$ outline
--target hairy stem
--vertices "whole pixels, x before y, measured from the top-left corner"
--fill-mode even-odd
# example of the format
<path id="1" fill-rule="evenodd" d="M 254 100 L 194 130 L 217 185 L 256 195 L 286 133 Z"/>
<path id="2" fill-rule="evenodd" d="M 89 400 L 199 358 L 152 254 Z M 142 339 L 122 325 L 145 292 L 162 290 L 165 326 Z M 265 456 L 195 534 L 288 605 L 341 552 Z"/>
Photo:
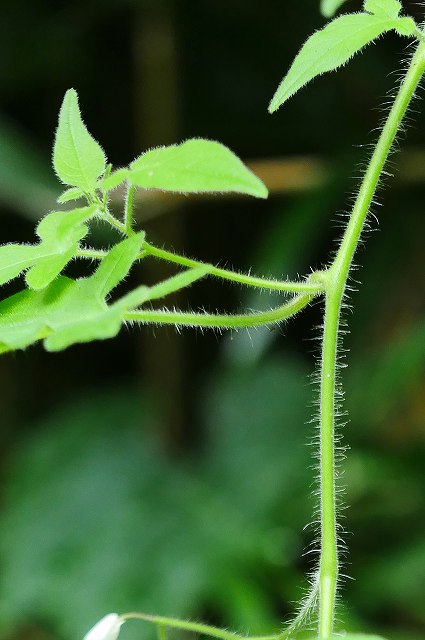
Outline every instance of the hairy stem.
<path id="1" fill-rule="evenodd" d="M 338 297 L 329 292 L 326 299 L 320 386 L 321 391 L 320 404 L 320 424 L 321 428 L 320 447 L 321 522 L 321 548 L 319 574 L 319 636 L 320 640 L 328 638 L 332 635 L 338 572 L 338 553 L 336 521 L 335 480 L 335 403 L 337 346 L 339 323 L 339 311 L 340 307 Z"/>
<path id="2" fill-rule="evenodd" d="M 348 224 L 335 259 L 327 273 L 325 321 L 322 352 L 320 418 L 321 416 L 321 457 L 320 470 L 321 492 L 321 554 L 319 576 L 319 640 L 329 640 L 333 630 L 338 568 L 337 527 L 335 511 L 335 412 L 337 347 L 340 324 L 340 312 L 349 274 L 355 251 L 381 175 L 390 150 L 410 102 L 425 70 L 425 44 L 421 43 L 416 50 L 381 133 L 363 180 Z"/>
<path id="3" fill-rule="evenodd" d="M 219 640 L 281 640 L 285 637 L 285 633 L 266 636 L 255 636 L 248 638 L 233 632 L 228 631 L 224 629 L 201 623 L 159 616 L 154 616 L 141 613 L 132 612 L 121 615 L 120 618 L 125 621 L 132 619 L 137 619 L 152 623 L 159 626 L 185 630 L 205 636 L 216 638 Z"/>
<path id="4" fill-rule="evenodd" d="M 186 312 L 162 310 L 143 310 L 126 312 L 123 317 L 125 321 L 133 321 L 144 324 L 150 323 L 163 325 L 168 324 L 183 326 L 226 329 L 234 329 L 246 327 L 252 327 L 270 324 L 284 320 L 294 315 L 308 305 L 313 296 L 307 294 L 295 296 L 289 301 L 283 305 L 265 312 L 256 312 L 249 314 L 237 314 L 233 315 L 227 314 L 194 313 Z"/>
<path id="5" fill-rule="evenodd" d="M 270 279 L 266 279 L 238 273 L 233 271 L 214 267 L 211 271 L 209 275 L 232 281 L 233 282 L 249 286 L 257 287 L 270 290 L 293 292 L 318 293 L 324 289 L 319 283 L 281 281 Z M 146 242 L 143 247 L 147 254 L 155 257 L 187 267 L 191 267 L 202 266 L 202 262 L 158 248 Z"/>
<path id="6" fill-rule="evenodd" d="M 124 223 L 127 235 L 133 234 L 133 211 L 135 191 L 135 187 L 128 183 L 125 202 L 124 213 Z"/>

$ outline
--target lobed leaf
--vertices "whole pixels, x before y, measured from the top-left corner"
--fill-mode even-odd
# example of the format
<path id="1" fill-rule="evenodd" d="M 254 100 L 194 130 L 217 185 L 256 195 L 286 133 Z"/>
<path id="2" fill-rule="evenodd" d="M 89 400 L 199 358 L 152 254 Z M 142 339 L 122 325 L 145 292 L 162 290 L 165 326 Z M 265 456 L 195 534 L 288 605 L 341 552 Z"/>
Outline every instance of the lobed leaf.
<path id="1" fill-rule="evenodd" d="M 333 17 L 338 10 L 347 0 L 321 0 L 320 9 L 323 16 L 328 18 Z"/>
<path id="2" fill-rule="evenodd" d="M 90 193 L 94 191 L 97 179 L 105 172 L 106 159 L 102 148 L 91 135 L 88 131 L 81 117 L 77 93 L 74 89 L 69 89 L 66 93 L 59 114 L 59 121 L 54 144 L 53 157 L 53 163 L 56 174 L 63 183 L 71 186 L 78 187 L 84 191 Z"/>
<path id="3" fill-rule="evenodd" d="M 59 351 L 73 344 L 114 337 L 120 330 L 125 312 L 132 310 L 149 300 L 157 299 L 189 285 L 206 275 L 211 269 L 211 265 L 205 265 L 188 270 L 149 288 L 142 285 L 109 306 L 106 299 L 111 290 L 126 276 L 134 262 L 138 258 L 143 243 L 144 233 L 133 235 L 117 245 L 108 253 L 92 276 L 74 281 L 61 275 L 42 290 L 25 290 L 0 302 L 0 354 L 15 349 L 22 349 L 39 340 L 43 340 L 47 351 Z"/>
<path id="4" fill-rule="evenodd" d="M 39 289 L 48 285 L 61 271 L 77 250 L 79 241 L 85 236 L 88 230 L 84 223 L 97 211 L 93 206 L 80 208 L 67 212 L 53 212 L 44 217 L 39 224 L 36 231 L 40 239 L 40 243 L 36 245 L 30 245 L 10 244 L 0 247 L 0 285 L 16 277 L 21 273 L 29 269 L 26 275 L 27 284 L 32 288 Z"/>
<path id="5" fill-rule="evenodd" d="M 120 331 L 122 310 L 118 305 L 108 306 L 105 298 L 114 286 L 125 277 L 139 254 L 144 234 L 139 234 L 130 237 L 117 245 L 110 251 L 92 276 L 74 281 L 61 275 L 41 291 L 25 290 L 5 300 L 0 303 L 0 353 L 15 349 L 24 348 L 43 338 L 46 349 L 52 351 L 61 350 L 76 342 L 86 342 L 115 336 Z"/>
<path id="6" fill-rule="evenodd" d="M 220 143 L 203 139 L 190 139 L 180 144 L 153 149 L 143 154 L 132 163 L 128 172 L 128 178 L 133 185 L 145 188 L 151 188 L 184 193 L 209 192 L 235 192 L 247 194 L 266 199 L 268 191 L 262 181 L 251 172 L 234 153 Z"/>
<path id="7" fill-rule="evenodd" d="M 316 77 L 326 72 L 334 70 L 346 63 L 353 55 L 385 32 L 394 29 L 402 35 L 413 35 L 417 28 L 412 18 L 398 18 L 398 12 L 402 6 L 395 0 L 367 0 L 364 7 L 368 12 L 340 16 L 312 35 L 303 46 L 294 61 L 287 74 L 279 86 L 269 106 L 269 111 L 274 112 L 303 86 Z"/>
<path id="8" fill-rule="evenodd" d="M 34 264 L 38 258 L 37 246 L 32 245 L 10 244 L 0 246 L 0 285 L 9 281 L 18 276 L 21 272 Z"/>

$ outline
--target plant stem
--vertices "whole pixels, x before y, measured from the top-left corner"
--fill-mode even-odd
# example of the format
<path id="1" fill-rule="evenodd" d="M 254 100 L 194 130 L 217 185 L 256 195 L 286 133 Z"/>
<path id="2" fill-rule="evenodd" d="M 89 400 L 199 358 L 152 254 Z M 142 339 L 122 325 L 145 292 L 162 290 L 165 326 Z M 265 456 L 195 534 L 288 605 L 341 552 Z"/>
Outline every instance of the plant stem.
<path id="1" fill-rule="evenodd" d="M 127 235 L 133 234 L 133 209 L 135 192 L 135 188 L 132 184 L 128 184 L 125 202 L 124 215 L 124 223 Z"/>
<path id="2" fill-rule="evenodd" d="M 322 352 L 320 409 L 321 429 L 321 454 L 320 471 L 321 493 L 321 551 L 319 575 L 319 640 L 329 640 L 333 632 L 335 604 L 338 575 L 338 556 L 335 496 L 335 428 L 336 364 L 338 339 L 340 324 L 340 313 L 347 282 L 355 251 L 381 175 L 390 150 L 410 102 L 425 70 L 425 43 L 420 43 L 416 50 L 381 133 L 363 180 L 349 221 L 336 256 L 327 274 L 325 319 Z"/>
<path id="3" fill-rule="evenodd" d="M 284 320 L 294 315 L 308 305 L 313 296 L 307 294 L 295 296 L 282 306 L 267 311 L 236 315 L 224 314 L 194 313 L 163 310 L 151 310 L 129 311 L 124 314 L 123 319 L 127 321 L 133 321 L 144 324 L 151 323 L 164 325 L 169 324 L 183 326 L 213 328 L 230 329 L 234 329 L 246 327 L 252 327 L 270 324 Z"/>
<path id="4" fill-rule="evenodd" d="M 248 275 L 237 273 L 233 271 L 214 267 L 209 274 L 217 277 L 241 284 L 270 290 L 294 292 L 317 293 L 323 291 L 323 287 L 318 283 L 281 281 L 270 279 L 265 279 Z M 147 254 L 155 257 L 187 267 L 195 267 L 203 265 L 203 262 L 185 257 L 156 247 L 146 242 L 142 245 Z"/>
<path id="5" fill-rule="evenodd" d="M 77 250 L 75 256 L 79 258 L 84 258 L 94 260 L 92 259 L 100 260 L 104 258 L 107 254 L 107 252 L 103 250 L 98 250 L 86 248 L 82 248 Z"/>
<path id="6" fill-rule="evenodd" d="M 319 640 L 326 640 L 332 635 L 338 573 L 338 555 L 335 488 L 335 406 L 337 345 L 339 324 L 339 299 L 333 294 L 329 292 L 326 299 L 322 353 L 322 359 L 320 389 L 320 474 L 321 500 L 321 546 L 319 576 Z"/>
<path id="7" fill-rule="evenodd" d="M 153 616 L 141 613 L 131 612 L 120 616 L 121 620 L 137 619 L 141 620 L 165 627 L 181 629 L 199 634 L 216 638 L 220 640 L 282 640 L 285 634 L 277 634 L 266 636 L 255 636 L 247 638 L 244 636 L 216 627 L 210 625 L 177 619 L 159 616 Z"/>

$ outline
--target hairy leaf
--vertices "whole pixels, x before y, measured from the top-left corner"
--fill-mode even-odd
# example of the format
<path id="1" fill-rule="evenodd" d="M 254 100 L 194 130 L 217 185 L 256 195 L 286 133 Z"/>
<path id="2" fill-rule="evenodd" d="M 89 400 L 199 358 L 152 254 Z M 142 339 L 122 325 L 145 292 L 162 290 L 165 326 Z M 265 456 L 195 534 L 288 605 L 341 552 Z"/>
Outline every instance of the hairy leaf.
<path id="1" fill-rule="evenodd" d="M 320 8 L 322 15 L 328 18 L 332 17 L 338 10 L 347 0 L 321 0 Z"/>
<path id="2" fill-rule="evenodd" d="M 370 13 L 377 15 L 382 15 L 387 17 L 391 19 L 396 19 L 399 15 L 402 8 L 401 2 L 397 0 L 365 0 L 364 5 L 364 10 Z"/>
<path id="3" fill-rule="evenodd" d="M 262 198 L 267 198 L 267 189 L 260 179 L 255 176 L 241 161 L 237 156 L 226 147 L 220 143 L 202 139 L 191 139 L 177 145 L 153 149 L 143 154 L 131 164 L 128 176 L 133 185 L 146 188 L 152 188 L 184 193 L 205 192 L 235 192 L 247 194 Z"/>
<path id="4" fill-rule="evenodd" d="M 85 207 L 66 212 L 52 212 L 42 219 L 37 228 L 37 234 L 40 239 L 39 245 L 30 245 L 10 244 L 0 247 L 0 285 L 18 276 L 23 271 L 30 269 L 26 275 L 27 284 L 36 290 L 45 287 L 54 279 L 73 256 L 78 248 L 78 243 L 86 234 L 88 230 L 84 223 L 95 213 L 95 207 Z"/>
<path id="5" fill-rule="evenodd" d="M 62 275 L 41 291 L 23 291 L 7 299 L 0 303 L 0 353 L 15 349 L 24 348 L 43 338 L 46 350 L 55 351 L 64 349 L 72 344 L 113 337 L 119 332 L 126 312 L 134 309 L 148 301 L 160 298 L 188 286 L 208 274 L 213 266 L 203 265 L 180 273 L 152 287 L 141 286 L 111 304 L 107 304 L 107 297 L 111 291 L 127 274 L 140 253 L 144 238 L 144 232 L 131 236 L 117 245 L 108 253 L 92 276 L 74 281 Z"/>
<path id="6" fill-rule="evenodd" d="M 0 284 L 3 284 L 16 277 L 24 270 L 30 267 L 36 262 L 38 253 L 37 252 L 38 247 L 33 245 L 8 244 L 0 247 Z"/>
<path id="7" fill-rule="evenodd" d="M 40 291 L 25 290 L 5 300 L 0 303 L 0 353 L 15 349 L 24 348 L 43 338 L 46 349 L 50 351 L 58 351 L 78 342 L 86 342 L 115 336 L 120 331 L 123 306 L 116 305 L 107 306 L 106 297 L 115 286 L 125 277 L 139 253 L 145 234 L 135 234 L 117 245 L 109 252 L 93 275 L 76 281 L 60 276 L 47 287 Z"/>
<path id="8" fill-rule="evenodd" d="M 102 181 L 100 186 L 103 191 L 109 191 L 114 189 L 121 184 L 127 180 L 128 173 L 128 169 L 123 168 L 117 170 L 109 175 L 109 176 Z"/>
<path id="9" fill-rule="evenodd" d="M 287 74 L 279 86 L 269 106 L 269 111 L 274 112 L 287 100 L 302 87 L 317 76 L 336 69 L 346 63 L 353 55 L 382 34 L 387 31 L 395 29 L 402 35 L 412 35 L 416 29 L 414 21 L 410 18 L 399 18 L 398 13 L 394 13 L 395 3 L 399 8 L 399 3 L 392 0 L 369 0 L 364 7 L 369 11 L 377 13 L 363 13 L 343 15 L 333 21 L 310 37 L 300 50 Z"/>
<path id="10" fill-rule="evenodd" d="M 198 280 L 206 276 L 213 269 L 212 265 L 206 264 L 195 268 L 189 269 L 163 281 L 158 284 L 151 287 L 141 286 L 123 297 L 117 304 L 126 309 L 134 309 L 146 302 L 158 299 L 164 297 L 189 286 Z"/>
<path id="11" fill-rule="evenodd" d="M 85 194 L 83 190 L 77 187 L 71 187 L 67 189 L 57 198 L 57 203 L 61 204 L 83 197 Z"/>
<path id="12" fill-rule="evenodd" d="M 105 155 L 102 149 L 88 131 L 81 117 L 77 94 L 74 89 L 69 89 L 66 93 L 59 114 L 59 121 L 54 144 L 53 161 L 55 171 L 61 181 L 68 185 L 78 187 L 84 191 L 90 193 L 95 189 L 97 179 L 105 172 L 106 160 Z"/>
<path id="13" fill-rule="evenodd" d="M 104 298 L 126 277 L 133 263 L 137 258 L 140 253 L 142 244 L 145 236 L 144 232 L 133 235 L 113 247 L 102 261 L 95 273 L 90 279 L 91 284 L 99 297 Z"/>

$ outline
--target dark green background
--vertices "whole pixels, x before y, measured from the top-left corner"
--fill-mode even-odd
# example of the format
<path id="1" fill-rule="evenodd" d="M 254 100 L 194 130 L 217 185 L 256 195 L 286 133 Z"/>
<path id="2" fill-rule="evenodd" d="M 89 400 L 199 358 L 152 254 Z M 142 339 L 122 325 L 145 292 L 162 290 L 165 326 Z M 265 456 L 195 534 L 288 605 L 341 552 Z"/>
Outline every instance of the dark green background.
<path id="1" fill-rule="evenodd" d="M 315 507 L 313 442 L 316 389 L 314 385 L 321 307 L 318 303 L 282 330 L 257 330 L 230 335 L 146 328 L 122 331 L 118 339 L 48 355 L 40 346 L 0 358 L 1 411 L 0 632 L 4 639 L 80 638 L 97 619 L 110 611 L 138 610 L 204 620 L 253 633 L 269 633 L 289 616 L 313 566 L 314 526 L 307 527 Z M 140 202 L 137 219 L 152 241 L 221 264 L 266 275 L 303 274 L 326 263 L 338 237 L 379 125 L 410 50 L 407 42 L 388 34 L 338 73 L 318 79 L 271 118 L 265 106 L 303 40 L 323 23 L 316 2 L 218 0 L 23 2 L 18 0 L 3 7 L 0 25 L 0 159 L 1 241 L 32 241 L 34 221 L 53 208 L 60 189 L 49 163 L 59 104 L 67 87 L 77 88 L 86 123 L 115 165 L 126 164 L 145 148 L 197 136 L 221 140 L 246 160 L 312 157 L 323 167 L 324 179 L 309 190 L 302 182 L 291 191 L 272 194 L 268 202 L 234 198 L 178 199 Z M 342 522 L 348 547 L 343 573 L 355 579 L 343 582 L 339 627 L 384 633 L 390 640 L 420 640 L 425 634 L 425 345 L 424 272 L 425 120 L 418 100 L 410 112 L 411 129 L 398 140 L 403 152 L 392 157 L 386 191 L 381 189 L 365 242 L 358 252 L 353 294 L 344 315 L 351 333 L 344 337 L 343 379 L 350 422 L 344 427 L 343 500 Z M 265 308 L 277 300 L 209 280 L 169 304 L 208 309 Z M 130 280 L 153 282 L 169 271 L 157 263 L 146 263 Z M 153 637 L 151 628 L 131 622 L 122 631 L 127 640 Z M 408 1 L 408 9 L 421 20 L 421 7 Z M 97 235 L 92 242 L 112 243 L 112 237 Z M 83 265 L 71 265 L 70 274 L 82 273 Z M 21 284 L 5 286 L 5 296 Z M 349 2 L 347 8 L 359 9 L 361 2 Z"/>

